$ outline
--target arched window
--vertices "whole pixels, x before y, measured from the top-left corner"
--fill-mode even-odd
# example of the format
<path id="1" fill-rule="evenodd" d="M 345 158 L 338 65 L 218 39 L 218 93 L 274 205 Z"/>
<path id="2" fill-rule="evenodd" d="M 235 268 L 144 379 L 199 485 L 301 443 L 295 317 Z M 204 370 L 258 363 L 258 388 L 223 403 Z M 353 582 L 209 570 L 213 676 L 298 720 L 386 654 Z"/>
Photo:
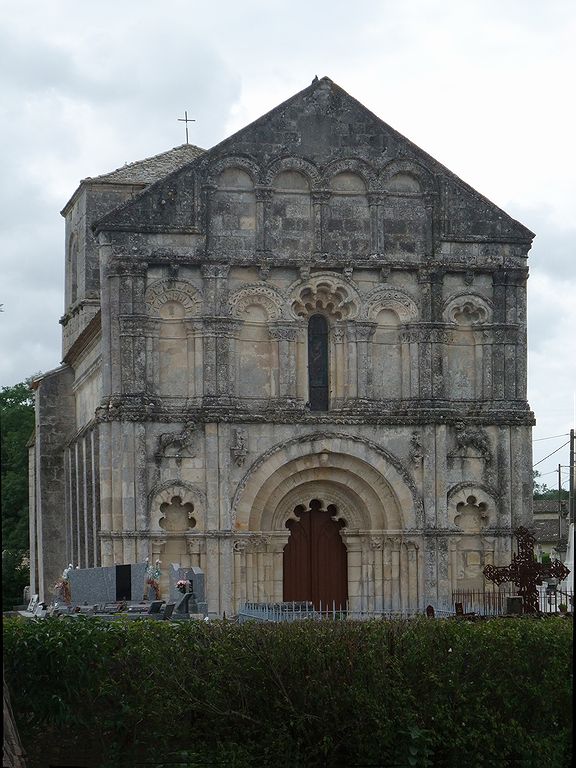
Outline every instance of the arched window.
<path id="1" fill-rule="evenodd" d="M 328 361 L 328 324 L 326 318 L 322 315 L 312 315 L 309 320 L 308 327 L 308 363 L 309 397 L 310 409 L 314 411 L 324 411 L 328 410 L 329 366 Z"/>

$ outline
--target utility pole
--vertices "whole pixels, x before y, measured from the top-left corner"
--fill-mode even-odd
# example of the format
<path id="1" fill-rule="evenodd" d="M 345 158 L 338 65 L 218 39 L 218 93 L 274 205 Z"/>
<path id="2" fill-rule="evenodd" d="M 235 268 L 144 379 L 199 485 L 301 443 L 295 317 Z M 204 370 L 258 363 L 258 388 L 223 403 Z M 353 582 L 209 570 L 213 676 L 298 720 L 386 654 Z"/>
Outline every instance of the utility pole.
<path id="1" fill-rule="evenodd" d="M 561 464 L 558 464 L 558 548 L 559 552 L 562 545 L 562 527 L 562 502 L 561 498 L 562 494 L 562 483 L 561 468 Z"/>
<path id="2" fill-rule="evenodd" d="M 573 525 L 575 514 L 575 497 L 576 493 L 575 484 L 575 431 L 572 427 L 570 431 L 570 441 L 569 464 L 569 493 L 568 516 L 568 523 Z"/>

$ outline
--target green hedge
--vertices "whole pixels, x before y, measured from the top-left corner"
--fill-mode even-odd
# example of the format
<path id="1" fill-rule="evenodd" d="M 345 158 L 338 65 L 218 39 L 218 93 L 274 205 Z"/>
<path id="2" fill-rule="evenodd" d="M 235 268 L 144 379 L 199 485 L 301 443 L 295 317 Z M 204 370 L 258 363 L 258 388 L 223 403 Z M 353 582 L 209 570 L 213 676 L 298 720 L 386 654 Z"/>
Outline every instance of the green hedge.
<path id="1" fill-rule="evenodd" d="M 572 620 L 559 618 L 474 621 L 446 620 L 296 623 L 280 625 L 138 621 L 104 622 L 94 618 L 32 620 L 4 620 L 5 671 L 21 736 L 33 766 L 62 764 L 112 766 L 179 764 L 189 766 L 355 766 L 509 766 L 561 768 L 570 764 Z"/>

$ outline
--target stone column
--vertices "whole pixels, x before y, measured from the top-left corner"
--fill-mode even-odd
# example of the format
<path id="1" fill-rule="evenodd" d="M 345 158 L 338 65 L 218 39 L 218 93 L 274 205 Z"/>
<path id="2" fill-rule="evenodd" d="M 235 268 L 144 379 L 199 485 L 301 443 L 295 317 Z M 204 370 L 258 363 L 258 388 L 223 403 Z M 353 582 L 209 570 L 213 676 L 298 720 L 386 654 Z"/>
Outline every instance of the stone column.
<path id="1" fill-rule="evenodd" d="M 436 195 L 428 193 L 424 195 L 424 203 L 426 215 L 425 242 L 424 246 L 425 250 L 425 257 L 429 259 L 434 257 L 435 227 L 435 219 L 434 212 Z"/>
<path id="2" fill-rule="evenodd" d="M 206 254 L 210 256 L 212 255 L 213 245 L 212 229 L 213 223 L 212 217 L 213 197 L 217 189 L 217 184 L 208 182 L 201 186 L 201 192 L 204 204 L 204 225 Z"/>
<path id="3" fill-rule="evenodd" d="M 408 570 L 408 610 L 415 611 L 419 609 L 418 569 L 418 545 L 412 541 L 407 541 L 405 544 L 407 552 Z"/>
<path id="4" fill-rule="evenodd" d="M 501 400 L 505 399 L 505 348 L 506 326 L 502 325 L 494 325 L 492 329 L 492 360 L 493 384 L 492 399 Z"/>
<path id="5" fill-rule="evenodd" d="M 339 321 L 335 323 L 332 329 L 332 334 L 334 354 L 333 355 L 334 362 L 332 368 L 332 375 L 334 398 L 334 405 L 337 407 L 342 404 L 346 397 L 346 376 L 347 358 L 345 352 L 345 342 L 346 328 L 345 324 Z"/>
<path id="6" fill-rule="evenodd" d="M 354 400 L 359 396 L 358 391 L 358 365 L 356 335 L 353 321 L 348 321 L 345 323 L 346 333 L 347 361 L 347 378 L 346 395 L 347 399 Z"/>
<path id="7" fill-rule="evenodd" d="M 482 356 L 482 376 L 481 381 L 482 383 L 481 398 L 487 401 L 491 400 L 493 396 L 493 382 L 492 365 L 493 361 L 492 350 L 492 333 L 488 330 L 481 330 Z"/>
<path id="8" fill-rule="evenodd" d="M 135 497 L 136 531 L 140 533 L 137 542 L 137 549 L 135 556 L 136 562 L 143 562 L 149 555 L 147 538 L 146 533 L 149 527 L 149 514 L 147 504 L 147 464 L 146 441 L 146 426 L 141 422 L 135 422 L 134 427 Z"/>
<path id="9" fill-rule="evenodd" d="M 272 570 L 271 577 L 272 583 L 271 600 L 275 602 L 279 602 L 283 601 L 283 557 L 284 551 L 289 539 L 289 532 L 275 531 L 270 534 L 270 543 L 267 548 L 271 554 L 271 562 Z"/>
<path id="10" fill-rule="evenodd" d="M 295 398 L 297 394 L 296 389 L 296 344 L 298 331 L 294 324 L 290 323 L 274 321 L 268 324 L 269 338 L 277 343 L 278 351 L 278 389 L 277 396 L 282 399 Z"/>
<path id="11" fill-rule="evenodd" d="M 448 474 L 447 459 L 447 429 L 445 425 L 440 424 L 433 427 L 434 433 L 434 461 L 433 465 L 434 479 L 435 516 L 434 525 L 441 528 L 448 528 L 447 483 Z M 427 520 L 426 525 L 430 524 Z M 429 492 L 433 490 L 430 487 Z"/>
<path id="12" fill-rule="evenodd" d="M 377 611 L 384 610 L 383 595 L 384 580 L 383 559 L 383 536 L 370 536 L 369 544 L 372 550 L 372 575 L 374 586 L 374 594 L 373 609 Z"/>
<path id="13" fill-rule="evenodd" d="M 424 538 L 424 598 L 425 605 L 432 604 L 437 606 L 438 600 L 438 593 L 437 544 L 436 537 L 431 534 Z"/>
<path id="14" fill-rule="evenodd" d="M 331 196 L 330 190 L 316 190 L 312 192 L 312 210 L 314 226 L 313 237 L 313 252 L 318 254 L 323 253 L 325 249 L 324 242 L 324 234 L 328 219 L 329 213 L 329 203 Z"/>
<path id="15" fill-rule="evenodd" d="M 381 193 L 368 193 L 367 197 L 370 215 L 371 235 L 371 253 L 375 255 L 380 255 L 384 254 L 384 241 L 385 229 L 384 204 L 386 196 Z"/>
<path id="16" fill-rule="evenodd" d="M 348 593 L 349 609 L 353 611 L 361 611 L 364 607 L 363 573 L 362 562 L 362 538 L 358 534 L 342 531 L 341 535 L 347 550 L 348 586 Z"/>
<path id="17" fill-rule="evenodd" d="M 100 266 L 101 304 L 102 309 L 101 318 L 102 376 L 102 397 L 106 398 L 113 392 L 112 379 L 112 314 L 109 310 L 112 303 L 111 279 L 108 273 L 108 267 L 113 251 L 107 235 L 101 232 L 98 236 L 98 249 Z"/>
<path id="18" fill-rule="evenodd" d="M 270 236 L 269 231 L 270 213 L 273 191 L 271 187 L 261 186 L 255 186 L 256 212 L 256 254 L 266 254 L 270 249 Z"/>
<path id="19" fill-rule="evenodd" d="M 296 352 L 296 391 L 298 399 L 303 402 L 308 401 L 308 379 L 307 356 L 307 325 L 305 321 L 297 321 L 296 326 Z"/>
<path id="20" fill-rule="evenodd" d="M 356 322 L 347 326 L 353 329 L 356 341 L 357 353 L 357 397 L 360 399 L 367 399 L 373 396 L 372 377 L 372 348 L 371 341 L 377 327 L 377 323 L 360 322 Z"/>
<path id="21" fill-rule="evenodd" d="M 401 611 L 401 590 L 400 581 L 401 577 L 400 566 L 400 540 L 396 537 L 392 537 L 390 540 L 391 570 L 392 606 L 392 611 L 397 612 Z"/>
<path id="22" fill-rule="evenodd" d="M 401 612 L 407 612 L 410 606 L 409 599 L 410 584 L 409 577 L 409 568 L 408 555 L 406 543 L 402 541 L 399 546 L 400 558 L 400 598 Z"/>

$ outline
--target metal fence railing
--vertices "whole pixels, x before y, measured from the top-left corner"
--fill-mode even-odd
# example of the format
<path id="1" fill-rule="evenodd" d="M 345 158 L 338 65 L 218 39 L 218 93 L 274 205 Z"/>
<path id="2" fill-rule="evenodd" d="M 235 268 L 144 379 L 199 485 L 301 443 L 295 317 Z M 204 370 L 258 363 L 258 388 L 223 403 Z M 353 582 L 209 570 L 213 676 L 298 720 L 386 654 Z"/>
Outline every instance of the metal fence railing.
<path id="1" fill-rule="evenodd" d="M 494 616 L 505 615 L 508 611 L 507 599 L 518 594 L 513 589 L 500 589 L 491 591 L 473 590 L 457 590 L 452 593 L 454 606 L 461 604 L 463 613 L 468 614 L 473 613 L 480 616 Z M 567 592 L 543 586 L 538 588 L 539 612 L 552 614 L 562 612 L 565 605 L 568 612 L 573 612 L 573 592 Z"/>
<path id="2" fill-rule="evenodd" d="M 280 623 L 307 620 L 333 620 L 408 619 L 418 616 L 426 615 L 426 609 L 400 611 L 364 609 L 353 609 L 348 606 L 344 607 L 335 604 L 314 606 L 312 602 L 293 602 L 259 603 L 252 602 L 243 604 L 236 617 L 239 622 L 251 621 Z M 516 594 L 512 589 L 490 591 L 472 590 L 458 590 L 452 593 L 452 604 L 434 606 L 433 616 L 443 618 L 461 613 L 482 616 L 500 616 L 508 614 L 508 599 Z M 553 591 L 544 587 L 539 592 L 539 609 L 541 613 L 553 614 L 563 612 L 565 605 L 568 612 L 573 612 L 573 593 L 557 590 Z"/>
<path id="3" fill-rule="evenodd" d="M 291 622 L 305 620 L 334 620 L 359 620 L 382 619 L 408 619 L 418 615 L 422 615 L 422 611 L 414 610 L 392 611 L 365 609 L 353 609 L 348 606 L 344 607 L 338 606 L 334 603 L 330 606 L 321 604 L 316 608 L 311 602 L 282 602 L 278 603 L 245 603 L 239 611 L 237 616 L 240 623 L 250 620 L 264 622 Z M 447 611 L 440 612 L 447 615 Z"/>

